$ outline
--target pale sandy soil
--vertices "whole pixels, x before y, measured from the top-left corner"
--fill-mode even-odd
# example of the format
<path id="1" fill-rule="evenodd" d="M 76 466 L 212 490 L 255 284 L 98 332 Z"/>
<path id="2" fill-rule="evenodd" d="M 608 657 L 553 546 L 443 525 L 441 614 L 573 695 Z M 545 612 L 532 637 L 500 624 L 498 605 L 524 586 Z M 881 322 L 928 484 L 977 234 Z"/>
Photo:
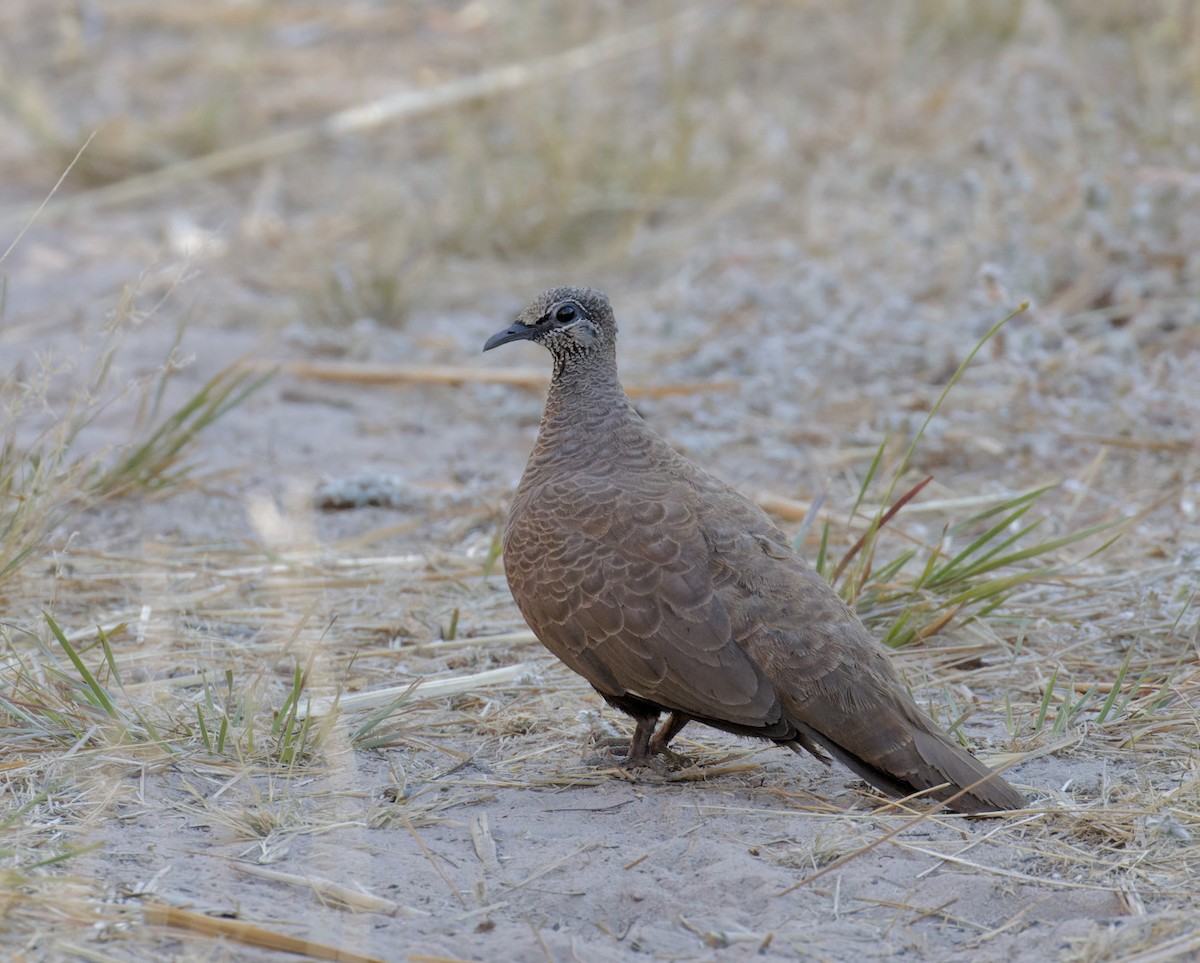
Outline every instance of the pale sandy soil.
<path id="1" fill-rule="evenodd" d="M 680 742 L 694 765 L 631 780 L 596 756 L 589 741 L 626 724 L 527 636 L 501 576 L 484 565 L 537 427 L 540 390 L 480 382 L 370 385 L 281 374 L 198 438 L 185 482 L 98 503 L 69 517 L 0 591 L 7 647 L 28 660 L 46 608 L 72 632 L 115 623 L 113 693 L 161 729 L 162 744 L 101 721 L 69 738 L 35 740 L 9 715 L 0 943 L 14 959 L 278 959 L 286 954 L 147 921 L 140 908 L 164 903 L 379 959 L 1164 960 L 1198 953 L 1197 608 L 1200 550 L 1200 20 L 1183 4 L 994 3 L 963 15 L 953 3 L 718 5 L 665 40 L 609 63 L 411 121 L 340 136 L 251 165 L 89 207 L 50 207 L 5 259 L 0 361 L 6 400 L 49 358 L 65 366 L 18 436 L 54 421 L 106 343 L 119 346 L 109 387 L 155 371 L 183 331 L 164 412 L 236 360 L 545 369 L 547 358 L 530 345 L 478 357 L 481 344 L 543 286 L 585 282 L 609 291 L 618 312 L 626 385 L 687 384 L 693 391 L 637 401 L 647 419 L 683 451 L 748 492 L 808 502 L 822 494 L 838 552 L 858 534 L 844 523 L 880 441 L 893 467 L 950 376 L 989 326 L 1026 299 L 1032 305 L 981 351 L 919 446 L 909 477 L 935 476 L 919 501 L 944 502 L 1060 484 L 1033 508 L 1041 539 L 1124 519 L 1122 539 L 1091 559 L 1102 538 L 1054 554 L 1071 569 L 1021 590 L 983 626 L 956 628 L 895 655 L 912 688 L 944 723 L 961 716 L 973 747 L 1029 792 L 1030 811 L 994 822 L 935 815 L 906 828 L 845 771 L 695 727 Z M 648 21 L 639 5 L 610 4 L 570 16 L 500 4 L 440 5 L 27 3 L 4 6 L 0 202 L 9 239 L 94 128 L 100 133 L 58 195 L 64 205 L 161 166 L 292 129 L 366 100 L 570 48 Z M 314 750 L 287 766 L 271 727 L 299 664 L 313 698 L 517 666 L 509 681 L 401 706 L 362 744 L 371 709 L 348 710 L 321 727 Z M 397 504 L 329 513 L 315 505 L 317 485 L 385 475 Z M 126 442 L 137 406 L 131 395 L 103 408 L 76 442 L 81 457 Z M 905 538 L 929 542 L 972 509 L 917 506 L 897 523 Z M 194 719 L 238 722 L 220 753 L 204 745 Z M 21 701 L 11 658 L 2 693 Z M 1102 718 L 1110 688 L 1130 696 Z M 317 879 L 378 899 L 339 896 Z"/>

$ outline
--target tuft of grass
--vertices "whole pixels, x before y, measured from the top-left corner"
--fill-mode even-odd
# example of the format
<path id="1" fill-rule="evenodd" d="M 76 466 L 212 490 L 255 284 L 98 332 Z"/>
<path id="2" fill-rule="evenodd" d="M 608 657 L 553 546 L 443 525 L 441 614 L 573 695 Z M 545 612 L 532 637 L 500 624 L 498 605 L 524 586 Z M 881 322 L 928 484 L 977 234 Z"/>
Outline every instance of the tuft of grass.
<path id="1" fill-rule="evenodd" d="M 83 684 L 78 690 L 87 702 L 101 709 L 112 719 L 122 719 L 122 714 L 117 709 L 108 693 L 86 666 L 78 653 L 68 640 L 52 617 L 47 613 L 43 613 L 49 628 L 64 650 L 79 676 Z M 111 665 L 111 650 L 105 645 L 105 653 Z"/>
<path id="2" fill-rule="evenodd" d="M 6 684 L 0 691 L 0 715 L 10 748 L 31 751 L 70 747 L 74 750 L 139 745 L 155 747 L 171 758 L 203 747 L 207 755 L 234 759 L 265 771 L 292 770 L 315 761 L 333 725 L 331 721 L 308 713 L 308 681 L 313 667 L 296 664 L 289 684 L 275 709 L 261 681 L 237 682 L 232 668 L 223 673 L 223 688 L 205 680 L 185 698 L 164 702 L 140 696 L 123 686 L 111 639 L 122 635 L 124 625 L 109 632 L 97 627 L 94 643 L 79 645 L 77 633 L 66 633 L 49 613 L 43 613 L 44 620 L 65 661 L 44 643 L 23 652 L 10 642 L 6 655 Z"/>
<path id="3" fill-rule="evenodd" d="M 848 601 L 853 604 L 871 569 L 879 532 L 896 511 L 913 493 L 909 493 L 895 506 L 888 507 L 927 429 L 940 410 L 952 390 L 982 348 L 1013 318 L 1028 308 L 1028 301 L 1023 303 L 991 327 L 961 362 L 945 386 L 916 433 L 893 473 L 878 510 L 872 519 L 867 531 L 849 553 L 856 560 L 845 590 Z M 886 438 L 877 451 L 860 487 L 852 513 L 856 513 L 865 498 L 866 493 L 882 462 Z M 846 568 L 846 559 L 835 570 L 835 579 Z"/>
<path id="4" fill-rule="evenodd" d="M 36 647 L 22 651 L 7 638 L 5 685 L 0 691 L 0 720 L 7 731 L 9 747 L 25 752 L 51 751 L 66 746 L 73 750 L 139 743 L 154 746 L 170 756 L 175 750 L 169 734 L 175 727 L 167 720 L 167 734 L 136 705 L 126 704 L 101 677 L 106 674 L 119 681 L 109 633 L 98 627 L 95 645 L 81 647 L 64 631 L 49 613 L 42 615 L 57 648 L 67 657 L 65 663 L 54 648 L 35 635 Z M 86 657 L 97 647 L 102 655 L 98 664 L 90 665 Z"/>
<path id="5" fill-rule="evenodd" d="M 1059 575 L 1072 565 L 1107 549 L 1117 538 L 1113 536 L 1079 560 L 1062 563 L 1053 561 L 1061 550 L 1111 530 L 1116 523 L 1104 523 L 1026 545 L 1025 541 L 1042 523 L 1038 521 L 1022 527 L 1018 522 L 1052 486 L 1046 486 L 1017 496 L 947 528 L 942 545 L 948 544 L 954 535 L 970 532 L 991 516 L 1000 515 L 1000 519 L 949 558 L 941 546 L 928 550 L 921 571 L 909 582 L 902 581 L 901 572 L 919 553 L 915 550 L 906 551 L 888 565 L 871 574 L 859 591 L 859 602 L 874 620 L 895 617 L 883 640 L 890 647 L 902 647 L 934 635 L 956 620 L 982 619 L 1001 607 L 1017 591 Z"/>
<path id="6" fill-rule="evenodd" d="M 290 683 L 277 708 L 271 708 L 271 698 L 259 684 L 238 685 L 232 668 L 225 671 L 219 686 L 206 679 L 196 700 L 174 718 L 173 722 L 183 744 L 200 745 L 211 756 L 226 758 L 266 771 L 302 769 L 317 758 L 330 728 L 329 723 L 307 712 L 309 700 L 308 686 L 312 665 L 305 668 L 298 662 L 294 665 Z"/>
<path id="7" fill-rule="evenodd" d="M 351 735 L 351 743 L 359 749 L 375 749 L 398 743 L 395 731 L 382 729 L 383 724 L 399 710 L 411 702 L 413 693 L 418 684 L 414 682 L 407 690 L 369 716 Z"/>
<path id="8" fill-rule="evenodd" d="M 395 254 L 391 245 L 384 243 L 372 246 L 361 258 L 351 261 L 344 259 L 337 261 L 329 268 L 324 285 L 314 292 L 309 305 L 313 320 L 330 327 L 341 328 L 368 318 L 385 327 L 402 328 L 409 316 L 412 296 L 409 284 L 406 259 Z"/>
<path id="9" fill-rule="evenodd" d="M 1054 485 L 1045 485 L 1019 494 L 946 527 L 938 545 L 909 548 L 882 565 L 875 565 L 880 533 L 933 477 L 929 476 L 892 501 L 925 432 L 976 355 L 1004 325 L 1028 306 L 1024 303 L 987 331 L 954 372 L 892 473 L 881 503 L 866 531 L 834 565 L 829 555 L 829 525 L 824 526 L 816 567 L 867 622 L 888 624 L 882 641 L 891 648 L 901 648 L 927 639 L 954 625 L 983 619 L 1000 608 L 1015 592 L 1061 574 L 1071 564 L 1055 561 L 1062 550 L 1113 529 L 1116 523 L 1094 525 L 1058 537 L 1029 542 L 1043 521 L 1023 522 L 1026 515 Z M 857 513 L 880 470 L 887 443 L 886 438 L 877 450 L 861 482 L 851 514 Z M 947 547 L 958 537 L 971 538 L 963 549 L 951 553 Z M 1102 552 L 1116 540 L 1114 535 L 1083 558 Z M 915 575 L 908 568 L 923 556 Z"/>
<path id="10" fill-rule="evenodd" d="M 190 469 L 179 462 L 202 432 L 257 391 L 275 374 L 271 371 L 258 375 L 235 364 L 220 371 L 180 407 L 153 425 L 151 419 L 139 418 L 132 441 L 119 452 L 113 464 L 96 472 L 89 485 L 89 492 L 98 497 L 112 497 L 127 494 L 136 489 L 155 491 L 180 483 L 188 476 Z M 160 400 L 164 385 L 160 384 L 156 398 Z"/>
<path id="11" fill-rule="evenodd" d="M 77 492 L 83 489 L 89 467 L 69 457 L 69 437 L 64 437 L 61 424 L 45 429 L 31 443 L 21 444 L 19 429 L 26 414 L 41 405 L 56 372 L 44 365 L 37 374 L 23 383 L 6 382 L 2 398 L 5 405 L 3 435 L 0 441 L 0 583 L 15 573 L 30 555 L 41 547 L 46 537 L 69 513 Z"/>
<path id="12" fill-rule="evenodd" d="M 273 743 L 273 753 L 281 765 L 290 766 L 309 758 L 316 746 L 317 736 L 315 717 L 306 712 L 300 715 L 299 710 L 305 694 L 305 681 L 307 674 L 297 662 L 294 668 L 292 685 L 288 692 L 280 709 L 275 713 L 270 732 Z"/>
<path id="13" fill-rule="evenodd" d="M 58 526 L 75 513 L 99 501 L 142 491 L 162 491 L 182 482 L 190 473 L 183 461 L 200 434 L 264 385 L 273 373 L 257 374 L 233 365 L 219 372 L 176 410 L 162 415 L 164 393 L 178 366 L 172 354 L 153 374 L 129 384 L 114 375 L 115 357 L 136 326 L 128 322 L 133 313 L 131 292 L 127 292 L 104 333 L 104 342 L 85 378 L 80 378 L 70 365 L 44 359 L 33 374 L 0 381 L 0 399 L 5 421 L 0 433 L 0 583 L 12 577 Z M 139 403 L 129 441 L 114 450 L 77 455 L 80 437 L 103 411 L 131 397 Z M 53 406 L 49 399 L 61 393 L 66 384 L 67 402 Z"/>

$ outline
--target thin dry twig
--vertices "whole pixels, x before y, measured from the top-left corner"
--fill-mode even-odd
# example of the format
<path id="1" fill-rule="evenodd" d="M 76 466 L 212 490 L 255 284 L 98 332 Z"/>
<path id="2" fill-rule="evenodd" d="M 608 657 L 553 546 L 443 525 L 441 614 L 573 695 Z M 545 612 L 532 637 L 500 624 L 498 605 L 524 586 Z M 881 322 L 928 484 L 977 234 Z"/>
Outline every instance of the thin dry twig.
<path id="1" fill-rule="evenodd" d="M 16 247 L 32 225 L 46 208 L 96 136 L 96 131 L 93 131 L 79 148 L 70 162 L 41 202 L 28 216 L 24 224 L 5 250 L 0 255 L 0 263 L 3 263 Z"/>
<path id="2" fill-rule="evenodd" d="M 309 940 L 297 938 L 242 921 L 212 916 L 160 903 L 146 903 L 142 909 L 147 924 L 179 928 L 248 945 L 297 954 L 311 958 L 335 961 L 339 963 L 384 963 L 383 959 Z"/>
<path id="3" fill-rule="evenodd" d="M 442 866 L 426 845 L 415 827 L 407 815 L 401 814 L 401 821 L 411 835 L 424 856 L 437 873 L 444 881 L 457 900 L 465 909 L 468 905 L 466 899 Z"/>
<path id="4" fill-rule="evenodd" d="M 279 362 L 246 362 L 250 368 L 269 370 L 279 369 L 288 374 L 307 379 L 364 384 L 498 384 L 543 390 L 549 384 L 549 376 L 545 370 L 530 368 L 483 368 L 460 365 L 404 365 L 373 363 L 355 363 L 313 362 L 296 360 Z M 627 393 L 637 397 L 657 397 L 738 390 L 738 382 L 725 380 L 710 382 L 656 382 L 652 384 L 627 386 Z"/>
<path id="5" fill-rule="evenodd" d="M 430 915 L 425 912 L 408 907 L 404 907 L 394 901 L 342 885 L 333 881 L 310 875 L 300 875 L 282 872 L 258 865 L 239 861 L 232 864 L 238 871 L 273 881 L 310 889 L 324 902 L 330 902 L 355 912 L 379 913 L 389 915 Z"/>
<path id="6" fill-rule="evenodd" d="M 383 689 L 313 700 L 311 706 L 297 711 L 297 718 L 316 717 L 326 714 L 336 707 L 344 711 L 358 709 L 382 707 L 407 694 L 411 701 L 418 699 L 429 699 L 469 692 L 481 688 L 506 685 L 532 670 L 525 662 L 473 674 L 419 681 L 399 686 L 394 686 Z"/>

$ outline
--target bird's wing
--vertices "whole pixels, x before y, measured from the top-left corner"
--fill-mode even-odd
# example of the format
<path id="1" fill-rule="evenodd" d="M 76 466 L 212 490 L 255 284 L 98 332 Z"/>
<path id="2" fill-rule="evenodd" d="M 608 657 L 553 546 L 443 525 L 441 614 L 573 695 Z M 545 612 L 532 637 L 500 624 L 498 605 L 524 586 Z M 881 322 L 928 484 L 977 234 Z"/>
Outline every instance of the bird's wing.
<path id="1" fill-rule="evenodd" d="M 913 701 L 884 651 L 822 577 L 806 565 L 774 537 L 774 527 L 764 530 L 728 507 L 709 527 L 716 593 L 729 614 L 734 637 L 772 682 L 788 722 L 875 784 L 901 793 L 949 784 L 951 790 L 934 793 L 940 798 L 985 779 L 990 770 L 947 737 Z M 985 810 L 1019 808 L 1024 800 L 1002 780 L 993 779 L 963 798 L 958 807 Z"/>
<path id="2" fill-rule="evenodd" d="M 540 640 L 560 659 L 607 695 L 630 695 L 690 715 L 755 728 L 776 724 L 782 712 L 770 682 L 733 638 L 729 614 L 715 589 L 710 570 L 710 551 L 694 505 L 667 479 L 645 485 L 621 485 L 618 480 L 577 475 L 544 484 L 527 500 L 510 524 L 505 547 L 505 568 L 518 606 Z"/>

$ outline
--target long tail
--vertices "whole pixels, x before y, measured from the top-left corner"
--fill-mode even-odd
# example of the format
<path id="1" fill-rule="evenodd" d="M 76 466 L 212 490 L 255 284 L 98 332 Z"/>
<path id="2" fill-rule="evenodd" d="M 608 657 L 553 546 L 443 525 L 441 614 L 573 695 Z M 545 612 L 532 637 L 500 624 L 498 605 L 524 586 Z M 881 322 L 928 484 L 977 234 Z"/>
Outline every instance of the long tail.
<path id="1" fill-rule="evenodd" d="M 927 726 L 913 725 L 874 763 L 848 750 L 829 737 L 802 723 L 797 726 L 802 736 L 793 747 L 799 752 L 806 739 L 819 745 L 862 778 L 887 793 L 898 796 L 921 792 L 934 799 L 944 802 L 963 790 L 967 790 L 947 805 L 949 809 L 963 813 L 997 812 L 1024 808 L 1026 802 L 1022 795 L 1000 776 L 938 731 L 931 720 Z"/>

